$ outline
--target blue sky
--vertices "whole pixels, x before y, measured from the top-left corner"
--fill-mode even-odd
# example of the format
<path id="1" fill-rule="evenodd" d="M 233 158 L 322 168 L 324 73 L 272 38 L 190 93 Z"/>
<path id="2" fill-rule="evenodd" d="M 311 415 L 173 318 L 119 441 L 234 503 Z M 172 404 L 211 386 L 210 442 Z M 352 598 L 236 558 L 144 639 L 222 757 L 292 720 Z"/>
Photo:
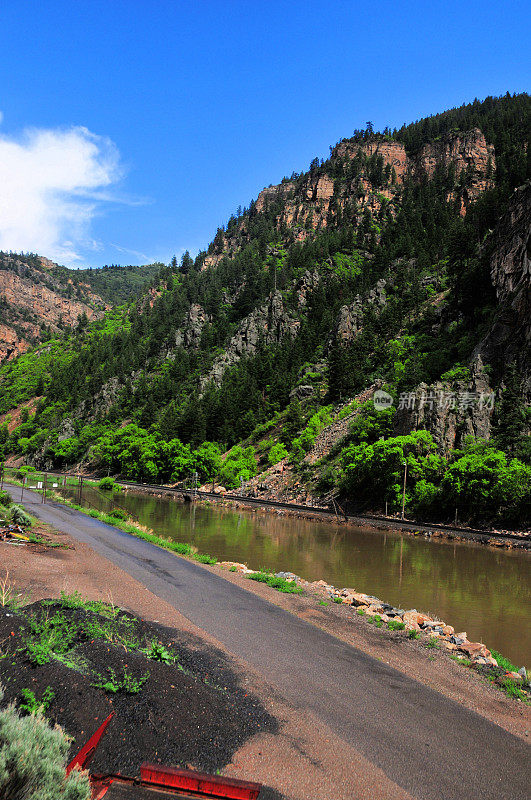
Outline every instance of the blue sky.
<path id="1" fill-rule="evenodd" d="M 328 147 L 370 119 L 376 127 L 395 126 L 489 94 L 529 90 L 529 3 L 519 2 L 339 2 L 232 0 L 189 3 L 176 0 L 40 0 L 2 0 L 0 18 L 0 248 L 37 251 L 72 265 L 145 262 L 203 248 L 238 205 L 246 206 L 262 187 L 307 167 L 314 156 L 327 157 Z"/>

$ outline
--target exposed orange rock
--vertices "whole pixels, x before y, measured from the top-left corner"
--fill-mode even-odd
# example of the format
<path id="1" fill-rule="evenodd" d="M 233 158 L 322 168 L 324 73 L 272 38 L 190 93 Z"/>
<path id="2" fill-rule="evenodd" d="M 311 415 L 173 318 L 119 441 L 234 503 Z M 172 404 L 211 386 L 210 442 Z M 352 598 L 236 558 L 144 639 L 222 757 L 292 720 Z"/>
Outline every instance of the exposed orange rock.
<path id="1" fill-rule="evenodd" d="M 13 358 L 25 351 L 40 340 L 41 328 L 43 324 L 55 331 L 59 330 L 60 325 L 74 327 L 83 313 L 91 321 L 102 317 L 108 305 L 98 296 L 88 291 L 84 292 L 83 299 L 71 298 L 60 293 L 61 286 L 45 273 L 22 263 L 17 263 L 17 256 L 9 257 L 7 263 L 11 268 L 0 268 L 0 300 L 3 304 L 0 328 L 0 361 Z M 56 265 L 46 259 L 41 259 L 46 269 Z"/>

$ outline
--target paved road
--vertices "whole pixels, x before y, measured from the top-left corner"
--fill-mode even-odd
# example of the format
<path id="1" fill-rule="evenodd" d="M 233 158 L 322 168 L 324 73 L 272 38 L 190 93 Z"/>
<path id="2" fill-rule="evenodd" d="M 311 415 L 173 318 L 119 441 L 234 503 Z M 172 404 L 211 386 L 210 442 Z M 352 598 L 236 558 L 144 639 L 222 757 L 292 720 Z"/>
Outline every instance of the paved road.
<path id="1" fill-rule="evenodd" d="M 256 668 L 293 707 L 311 710 L 348 743 L 386 773 L 396 783 L 420 800 L 460 800 L 477 797 L 483 800 L 524 800 L 530 797 L 531 775 L 528 744 L 487 720 L 364 653 L 199 566 L 58 503 L 41 504 L 40 495 L 24 491 L 24 503 L 34 515 L 88 545 L 137 580 L 223 644 L 230 651 Z M 20 490 L 11 486 L 15 499 Z"/>

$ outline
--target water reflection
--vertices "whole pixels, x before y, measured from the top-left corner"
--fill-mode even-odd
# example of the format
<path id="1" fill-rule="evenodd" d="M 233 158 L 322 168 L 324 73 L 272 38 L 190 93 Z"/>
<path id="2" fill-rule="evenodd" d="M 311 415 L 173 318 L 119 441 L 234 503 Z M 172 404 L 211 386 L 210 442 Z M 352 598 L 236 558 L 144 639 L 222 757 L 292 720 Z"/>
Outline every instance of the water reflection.
<path id="1" fill-rule="evenodd" d="M 292 571 L 310 580 L 323 579 L 338 587 L 348 586 L 372 594 L 403 608 L 415 607 L 439 616 L 458 630 L 467 630 L 470 639 L 481 641 L 511 658 L 518 664 L 531 665 L 530 590 L 531 555 L 522 552 L 497 550 L 477 544 L 433 541 L 392 532 L 382 533 L 369 529 L 342 526 L 329 522 L 316 522 L 250 510 L 232 510 L 217 505 L 182 504 L 171 499 L 122 492 L 111 501 L 95 488 L 86 487 L 83 498 L 101 510 L 109 510 L 114 503 L 125 509 L 141 522 L 161 534 L 196 545 L 200 551 L 209 553 L 221 560 L 243 561 L 255 568 Z"/>

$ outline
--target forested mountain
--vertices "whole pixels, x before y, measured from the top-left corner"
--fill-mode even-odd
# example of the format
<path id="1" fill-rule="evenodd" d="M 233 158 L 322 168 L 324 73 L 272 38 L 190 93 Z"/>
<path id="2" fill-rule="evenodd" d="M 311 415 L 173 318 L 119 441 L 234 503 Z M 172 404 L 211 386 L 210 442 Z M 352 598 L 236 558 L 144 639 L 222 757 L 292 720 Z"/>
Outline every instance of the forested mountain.
<path id="1" fill-rule="evenodd" d="M 337 494 L 354 505 L 375 508 L 398 502 L 403 461 L 408 459 L 408 507 L 412 513 L 443 516 L 459 505 L 466 516 L 522 520 L 529 509 L 530 324 L 528 250 L 531 201 L 530 96 L 507 94 L 436 115 L 396 130 L 375 131 L 370 123 L 333 147 L 326 162 L 315 158 L 308 169 L 263 190 L 248 209 L 238 209 L 204 252 L 159 269 L 146 291 L 134 302 L 46 344 L 1 369 L 1 413 L 39 396 L 33 415 L 3 437 L 6 453 L 55 467 L 82 460 L 145 480 L 179 480 L 197 469 L 203 480 L 217 475 L 230 487 L 242 478 L 255 489 L 299 498 Z M 393 407 L 377 412 L 369 398 L 380 387 L 393 397 Z M 482 474 L 480 487 L 465 478 Z M 223 464 L 218 453 L 233 448 Z"/>

